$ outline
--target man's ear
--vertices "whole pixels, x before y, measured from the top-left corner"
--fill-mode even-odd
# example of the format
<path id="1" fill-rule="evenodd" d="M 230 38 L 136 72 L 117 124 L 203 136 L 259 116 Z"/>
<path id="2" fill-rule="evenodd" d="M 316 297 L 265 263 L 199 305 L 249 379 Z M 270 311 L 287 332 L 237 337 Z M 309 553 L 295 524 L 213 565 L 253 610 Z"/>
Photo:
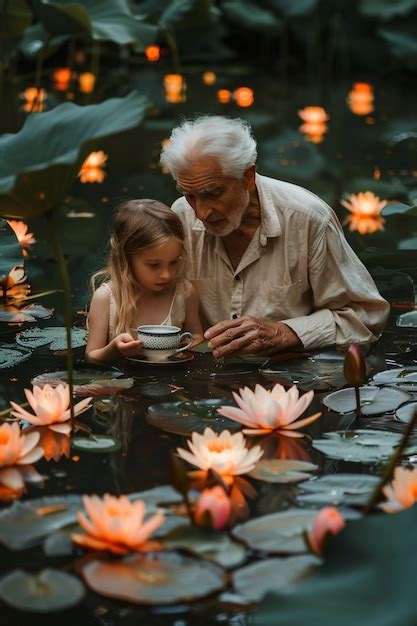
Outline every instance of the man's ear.
<path id="1" fill-rule="evenodd" d="M 246 189 L 250 192 L 254 191 L 256 186 L 256 164 L 252 164 L 245 170 L 244 174 L 244 178 L 246 185 Z"/>

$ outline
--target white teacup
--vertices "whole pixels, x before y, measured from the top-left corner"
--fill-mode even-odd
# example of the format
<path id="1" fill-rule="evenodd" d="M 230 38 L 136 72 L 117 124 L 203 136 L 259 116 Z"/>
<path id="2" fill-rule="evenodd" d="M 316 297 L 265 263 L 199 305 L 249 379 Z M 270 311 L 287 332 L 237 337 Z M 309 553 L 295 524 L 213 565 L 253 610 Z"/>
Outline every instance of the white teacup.
<path id="1" fill-rule="evenodd" d="M 175 326 L 155 325 L 143 325 L 138 327 L 137 331 L 138 335 L 138 339 L 142 341 L 143 345 L 141 352 L 149 359 L 155 361 L 162 361 L 177 353 L 184 351 L 192 345 L 192 334 L 188 332 L 181 333 L 181 329 Z M 184 346 L 179 346 L 184 339 L 189 339 L 189 342 Z"/>

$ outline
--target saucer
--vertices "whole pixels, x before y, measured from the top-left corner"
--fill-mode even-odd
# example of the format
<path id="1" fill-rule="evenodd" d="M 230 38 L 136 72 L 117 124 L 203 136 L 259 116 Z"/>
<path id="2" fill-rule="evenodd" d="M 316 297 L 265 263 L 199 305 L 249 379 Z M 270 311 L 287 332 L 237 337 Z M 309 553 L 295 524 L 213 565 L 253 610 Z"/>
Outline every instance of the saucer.
<path id="1" fill-rule="evenodd" d="M 152 365 L 169 365 L 178 364 L 190 361 L 195 358 L 194 352 L 189 350 L 176 354 L 172 355 L 165 360 L 152 360 L 148 358 L 144 355 L 140 355 L 140 354 L 136 357 L 125 357 L 130 361 L 137 363 Z"/>

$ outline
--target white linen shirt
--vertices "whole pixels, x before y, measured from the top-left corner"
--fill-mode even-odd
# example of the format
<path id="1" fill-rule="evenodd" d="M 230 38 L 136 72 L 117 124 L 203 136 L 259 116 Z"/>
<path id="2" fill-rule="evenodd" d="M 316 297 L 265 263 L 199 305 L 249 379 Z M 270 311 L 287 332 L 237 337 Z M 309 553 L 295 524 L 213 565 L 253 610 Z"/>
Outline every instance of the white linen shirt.
<path id="1" fill-rule="evenodd" d="M 283 322 L 293 329 L 306 349 L 328 345 L 341 345 L 371 341 L 381 332 L 389 313 L 389 304 L 380 296 L 370 275 L 347 242 L 337 216 L 327 204 L 311 192 L 295 185 L 256 174 L 256 183 L 261 209 L 261 223 L 240 260 L 238 267 L 234 270 L 220 237 L 208 233 L 183 196 L 175 201 L 172 207 L 183 223 L 187 253 L 186 276 L 196 287 L 202 311 L 210 325 L 247 315 L 266 320 Z"/>

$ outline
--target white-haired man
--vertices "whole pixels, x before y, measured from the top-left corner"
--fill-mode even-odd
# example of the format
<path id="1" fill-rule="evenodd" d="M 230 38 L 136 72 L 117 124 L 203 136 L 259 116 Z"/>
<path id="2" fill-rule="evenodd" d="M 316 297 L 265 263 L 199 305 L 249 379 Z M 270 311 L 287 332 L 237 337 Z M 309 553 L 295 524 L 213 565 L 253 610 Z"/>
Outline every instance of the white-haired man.
<path id="1" fill-rule="evenodd" d="M 298 186 L 256 174 L 257 147 L 249 127 L 243 120 L 216 116 L 205 116 L 192 121 L 186 121 L 172 131 L 170 142 L 162 150 L 161 163 L 169 169 L 182 196 L 172 206 L 183 222 L 188 249 L 187 276 L 196 286 L 208 328 L 204 334 L 216 358 L 229 356 L 235 353 L 273 352 L 297 348 L 309 348 L 372 341 L 382 330 L 389 312 L 389 305 L 379 294 L 370 275 L 348 244 L 336 215 L 326 203 L 312 193 Z"/>

